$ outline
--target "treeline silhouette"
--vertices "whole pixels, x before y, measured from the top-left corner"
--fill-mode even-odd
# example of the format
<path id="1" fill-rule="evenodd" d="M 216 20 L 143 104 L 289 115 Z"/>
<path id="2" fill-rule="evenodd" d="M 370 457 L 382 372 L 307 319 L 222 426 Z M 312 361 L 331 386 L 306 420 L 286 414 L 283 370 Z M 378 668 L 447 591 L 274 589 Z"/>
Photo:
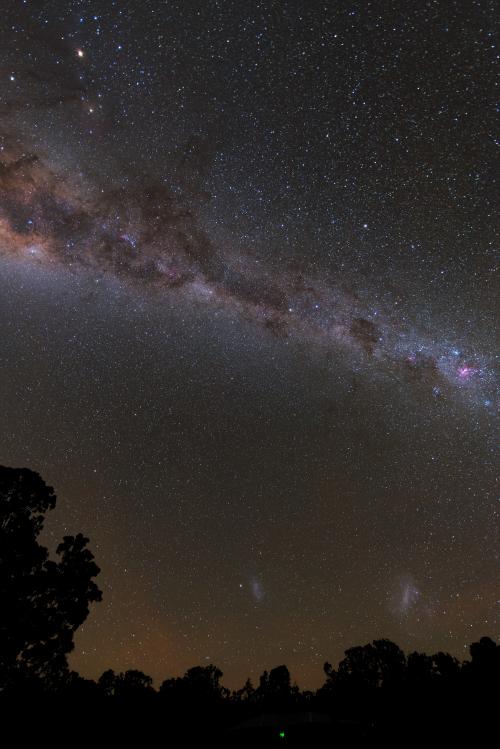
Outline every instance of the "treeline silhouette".
<path id="1" fill-rule="evenodd" d="M 324 684 L 316 691 L 302 690 L 293 682 L 285 664 L 263 672 L 257 685 L 248 680 L 240 690 L 228 690 L 221 682 L 223 674 L 214 664 L 192 667 L 181 677 L 167 678 L 155 689 L 151 677 L 137 670 L 105 671 L 97 681 L 85 678 L 68 668 L 67 655 L 72 651 L 74 633 L 88 615 L 90 603 L 101 600 L 101 592 L 93 579 L 100 573 L 83 535 L 65 536 L 56 551 L 57 562 L 38 541 L 45 513 L 56 505 L 55 492 L 32 470 L 0 467 L 0 717 L 4 726 L 13 722 L 18 733 L 24 730 L 47 733 L 70 732 L 78 725 L 78 736 L 89 744 L 97 735 L 118 741 L 134 739 L 143 746 L 156 745 L 158 735 L 175 746 L 216 740 L 223 746 L 323 746 L 367 744 L 376 740 L 401 746 L 433 740 L 482 743 L 491 732 L 498 734 L 500 698 L 500 646 L 487 636 L 469 645 L 470 658 L 462 662 L 448 653 L 427 654 L 414 652 L 407 655 L 387 638 L 348 649 L 337 667 L 324 663 Z M 22 721 L 21 715 L 30 716 L 31 721 Z"/>

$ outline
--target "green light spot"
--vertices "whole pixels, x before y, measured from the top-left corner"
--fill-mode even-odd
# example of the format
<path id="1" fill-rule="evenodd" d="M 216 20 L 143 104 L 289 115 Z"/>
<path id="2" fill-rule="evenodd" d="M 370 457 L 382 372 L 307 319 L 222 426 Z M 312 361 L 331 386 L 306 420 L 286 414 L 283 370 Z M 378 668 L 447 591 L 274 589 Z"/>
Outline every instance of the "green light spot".
<path id="1" fill-rule="evenodd" d="M 285 738 L 285 733 L 284 731 L 280 731 L 279 734 L 280 738 Z"/>

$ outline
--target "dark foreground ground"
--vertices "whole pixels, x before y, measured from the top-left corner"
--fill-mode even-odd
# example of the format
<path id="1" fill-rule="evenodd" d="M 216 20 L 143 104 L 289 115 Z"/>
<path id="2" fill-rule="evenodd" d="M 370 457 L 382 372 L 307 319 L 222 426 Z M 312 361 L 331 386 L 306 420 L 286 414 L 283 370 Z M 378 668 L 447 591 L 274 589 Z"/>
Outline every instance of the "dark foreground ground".
<path id="1" fill-rule="evenodd" d="M 102 746 L 173 747 L 303 747 L 406 746 L 421 746 L 427 744 L 446 746 L 463 745 L 474 747 L 499 746 L 500 706 L 497 697 L 483 695 L 481 700 L 467 707 L 458 701 L 455 705 L 445 701 L 435 704 L 433 715 L 413 710 L 411 705 L 401 706 L 395 711 L 375 713 L 356 718 L 342 718 L 337 715 L 310 710 L 295 712 L 263 712 L 246 716 L 222 715 L 217 711 L 184 710 L 175 712 L 132 703 L 124 705 L 71 704 L 53 701 L 35 704 L 0 701 L 1 745 L 6 747 L 19 745 L 65 747 L 75 746 L 98 747 Z"/>

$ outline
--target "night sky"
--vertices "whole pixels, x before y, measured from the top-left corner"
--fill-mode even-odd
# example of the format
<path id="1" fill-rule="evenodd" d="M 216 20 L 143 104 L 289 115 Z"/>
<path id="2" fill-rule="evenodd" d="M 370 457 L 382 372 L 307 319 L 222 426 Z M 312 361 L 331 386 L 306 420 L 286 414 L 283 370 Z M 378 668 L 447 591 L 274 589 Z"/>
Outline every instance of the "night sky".
<path id="1" fill-rule="evenodd" d="M 324 660 L 337 663 L 346 648 L 386 636 L 407 650 L 446 650 L 464 659 L 468 644 L 483 635 L 500 637 L 498 445 L 498 297 L 500 109 L 498 7 L 494 0 L 337 2 L 259 0 L 48 2 L 3 0 L 0 32 L 0 463 L 34 469 L 56 490 L 59 504 L 47 520 L 45 542 L 53 549 L 64 533 L 84 532 L 99 565 L 103 598 L 78 632 L 71 665 L 85 676 L 97 677 L 106 669 L 140 668 L 159 681 L 196 665 L 217 664 L 230 688 L 284 662 L 302 687 L 320 686 Z"/>

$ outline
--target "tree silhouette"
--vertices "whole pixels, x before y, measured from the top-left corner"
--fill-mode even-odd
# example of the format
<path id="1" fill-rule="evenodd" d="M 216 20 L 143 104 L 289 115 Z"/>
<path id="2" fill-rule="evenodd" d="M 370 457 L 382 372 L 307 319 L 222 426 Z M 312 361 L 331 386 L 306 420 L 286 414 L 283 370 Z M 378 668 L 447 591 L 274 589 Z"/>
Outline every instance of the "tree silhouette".
<path id="1" fill-rule="evenodd" d="M 420 653 L 415 651 L 415 652 L 410 653 L 407 659 L 407 668 L 406 677 L 409 684 L 416 688 L 425 688 L 428 686 L 434 675 L 434 668 L 432 656 L 429 656 L 424 653 Z"/>
<path id="2" fill-rule="evenodd" d="M 178 703 L 184 703 L 212 705 L 217 703 L 230 694 L 228 690 L 219 683 L 223 673 L 215 666 L 210 664 L 204 667 L 196 666 L 188 669 L 184 676 L 165 680 L 160 687 L 160 694 Z"/>
<path id="3" fill-rule="evenodd" d="M 234 698 L 243 702 L 249 702 L 253 700 L 255 695 L 255 689 L 250 678 L 247 678 L 246 682 L 242 688 L 233 692 Z"/>
<path id="4" fill-rule="evenodd" d="M 471 644 L 469 649 L 471 657 L 471 661 L 466 664 L 465 675 L 467 682 L 477 693 L 488 694 L 490 695 L 495 694 L 500 697 L 500 645 L 488 637 L 482 637 L 479 641 Z"/>
<path id="5" fill-rule="evenodd" d="M 495 675 L 500 676 L 500 646 L 495 643 L 490 637 L 482 637 L 479 642 L 472 643 L 470 646 L 471 662 L 472 668 L 478 672 L 490 675 Z"/>
<path id="6" fill-rule="evenodd" d="M 345 651 L 345 658 L 339 663 L 338 670 L 338 676 L 341 681 L 352 688 L 359 689 L 372 689 L 378 686 L 380 679 L 379 664 L 376 649 L 371 643 L 364 646 L 357 646 L 350 648 Z"/>
<path id="7" fill-rule="evenodd" d="M 83 535 L 65 536 L 56 549 L 58 561 L 50 560 L 48 550 L 37 541 L 43 527 L 45 513 L 55 507 L 56 495 L 37 473 L 30 470 L 0 466 L 0 692 L 18 687 L 26 688 L 27 683 L 42 684 L 47 688 L 56 687 L 69 673 L 66 656 L 73 648 L 74 633 L 87 617 L 90 603 L 101 600 L 101 592 L 93 580 L 100 571 L 86 545 L 88 541 Z"/>
<path id="8" fill-rule="evenodd" d="M 280 665 L 268 671 L 264 671 L 260 677 L 258 688 L 255 695 L 259 704 L 267 709 L 280 710 L 290 709 L 299 691 L 297 686 L 292 686 L 291 682 L 290 673 L 286 665 Z"/>
<path id="9" fill-rule="evenodd" d="M 152 685 L 152 678 L 138 670 L 132 669 L 128 670 L 124 673 L 116 674 L 111 668 L 102 674 L 98 682 L 98 686 L 107 697 L 115 697 L 123 701 L 134 701 L 150 697 L 154 692 Z"/>

